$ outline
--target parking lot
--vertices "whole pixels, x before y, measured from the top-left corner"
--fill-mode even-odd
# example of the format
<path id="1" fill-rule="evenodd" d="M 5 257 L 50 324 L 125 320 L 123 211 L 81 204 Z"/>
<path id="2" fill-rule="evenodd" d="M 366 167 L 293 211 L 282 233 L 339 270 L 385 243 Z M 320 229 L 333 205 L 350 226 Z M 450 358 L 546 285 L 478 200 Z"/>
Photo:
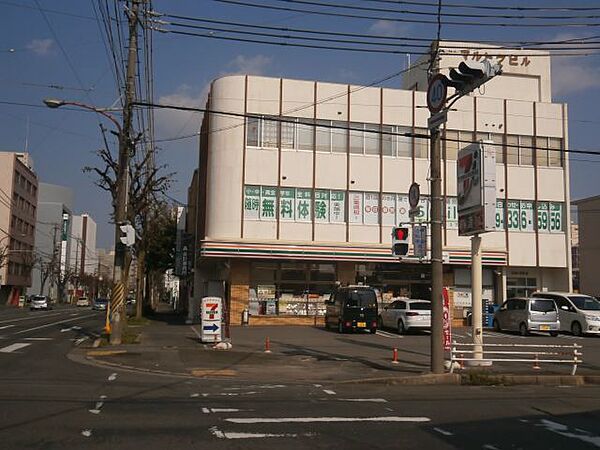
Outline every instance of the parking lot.
<path id="1" fill-rule="evenodd" d="M 365 332 L 339 334 L 338 332 L 320 327 L 290 326 L 252 326 L 232 328 L 232 337 L 235 348 L 242 351 L 259 351 L 264 349 L 266 337 L 269 338 L 271 351 L 275 354 L 300 357 L 320 362 L 324 365 L 335 364 L 337 368 L 355 376 L 384 376 L 398 372 L 409 374 L 423 373 L 429 370 L 430 362 L 430 332 L 424 332 L 399 335 L 393 330 L 378 330 L 375 336 Z M 484 343 L 515 344 L 582 345 L 583 364 L 579 366 L 577 374 L 589 374 L 600 369 L 600 338 L 594 336 L 576 337 L 565 333 L 555 337 L 540 333 L 533 333 L 529 336 L 521 336 L 517 333 L 496 332 L 491 330 L 484 330 Z M 532 363 L 495 363 L 490 370 L 506 373 L 539 373 L 570 374 L 572 366 L 567 364 L 540 364 L 541 370 L 533 370 Z M 467 343 L 471 341 L 471 328 L 458 328 L 453 330 L 452 339 L 457 342 Z M 393 348 L 398 349 L 398 364 L 392 364 Z M 565 352 L 572 354 L 570 349 Z"/>

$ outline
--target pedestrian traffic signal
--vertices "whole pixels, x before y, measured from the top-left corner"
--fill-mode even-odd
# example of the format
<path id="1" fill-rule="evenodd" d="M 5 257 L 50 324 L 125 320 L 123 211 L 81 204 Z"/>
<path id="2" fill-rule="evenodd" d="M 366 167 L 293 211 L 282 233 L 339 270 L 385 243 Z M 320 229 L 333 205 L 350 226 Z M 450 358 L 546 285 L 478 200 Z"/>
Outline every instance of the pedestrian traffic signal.
<path id="1" fill-rule="evenodd" d="M 392 230 L 392 254 L 395 256 L 404 256 L 408 254 L 409 244 L 409 240 L 408 234 L 409 232 L 408 227 L 394 227 Z"/>
<path id="2" fill-rule="evenodd" d="M 132 225 L 128 223 L 124 223 L 119 226 L 120 232 L 120 239 L 121 244 L 126 245 L 124 246 L 130 247 L 134 245 L 135 241 L 135 230 Z"/>
<path id="3" fill-rule="evenodd" d="M 495 76 L 502 73 L 501 65 L 492 63 L 487 59 L 482 62 L 473 62 L 468 65 L 464 62 L 459 63 L 458 70 L 451 68 L 448 79 L 446 77 L 446 85 L 454 88 L 459 95 L 466 95 Z"/>

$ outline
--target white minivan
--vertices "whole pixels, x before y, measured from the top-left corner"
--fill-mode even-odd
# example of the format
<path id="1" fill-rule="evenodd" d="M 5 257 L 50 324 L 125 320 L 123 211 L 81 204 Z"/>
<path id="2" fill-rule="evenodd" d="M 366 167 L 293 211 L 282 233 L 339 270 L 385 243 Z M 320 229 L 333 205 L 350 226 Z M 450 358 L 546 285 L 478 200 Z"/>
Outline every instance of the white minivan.
<path id="1" fill-rule="evenodd" d="M 560 330 L 570 332 L 576 336 L 580 336 L 584 334 L 600 334 L 600 302 L 593 297 L 587 295 L 575 293 L 553 292 L 534 292 L 531 297 L 539 297 L 548 298 L 554 300 L 558 308 L 560 324 Z"/>

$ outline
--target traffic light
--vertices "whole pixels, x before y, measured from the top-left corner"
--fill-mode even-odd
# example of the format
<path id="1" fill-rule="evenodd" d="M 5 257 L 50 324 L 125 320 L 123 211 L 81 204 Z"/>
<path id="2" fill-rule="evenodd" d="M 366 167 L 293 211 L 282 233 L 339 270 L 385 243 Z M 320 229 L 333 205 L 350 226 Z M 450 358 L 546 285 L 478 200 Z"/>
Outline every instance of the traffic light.
<path id="1" fill-rule="evenodd" d="M 458 95 L 466 95 L 495 76 L 502 73 L 501 65 L 492 63 L 486 59 L 482 62 L 473 62 L 468 65 L 464 62 L 459 63 L 458 70 L 451 68 L 449 75 L 450 79 L 446 78 L 446 85 L 455 89 Z"/>
<path id="2" fill-rule="evenodd" d="M 130 247 L 134 245 L 135 241 L 135 230 L 131 224 L 128 223 L 124 223 L 119 226 L 120 230 L 120 239 L 121 244 L 126 245 L 124 246 Z"/>
<path id="3" fill-rule="evenodd" d="M 392 254 L 395 256 L 404 256 L 408 254 L 409 242 L 408 237 L 409 231 L 407 227 L 394 227 L 392 230 Z"/>

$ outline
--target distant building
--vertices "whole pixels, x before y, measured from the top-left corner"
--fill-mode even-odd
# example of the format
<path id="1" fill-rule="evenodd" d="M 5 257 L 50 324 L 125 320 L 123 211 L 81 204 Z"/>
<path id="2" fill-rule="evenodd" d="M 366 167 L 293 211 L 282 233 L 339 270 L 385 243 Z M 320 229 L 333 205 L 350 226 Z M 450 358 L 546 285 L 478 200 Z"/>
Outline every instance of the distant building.
<path id="1" fill-rule="evenodd" d="M 576 223 L 571 223 L 571 253 L 573 285 L 573 292 L 579 292 L 580 286 L 579 259 L 579 225 Z"/>
<path id="2" fill-rule="evenodd" d="M 96 231 L 97 227 L 96 223 L 89 214 L 73 215 L 71 234 L 71 246 L 70 253 L 71 269 L 80 276 L 87 274 L 92 275 L 98 271 L 98 263 L 96 247 Z"/>
<path id="3" fill-rule="evenodd" d="M 572 202 L 577 207 L 579 243 L 579 255 L 578 259 L 579 267 L 579 291 L 583 293 L 596 296 L 600 296 L 600 202 L 600 195 L 596 196 L 577 200 Z"/>
<path id="4" fill-rule="evenodd" d="M 71 188 L 45 183 L 39 183 L 37 222 L 35 238 L 35 251 L 39 261 L 34 268 L 32 274 L 32 284 L 29 293 L 47 295 L 54 299 L 59 299 L 57 287 L 52 281 L 51 275 L 43 282 L 42 278 L 43 272 L 40 268 L 41 265 L 55 264 L 57 266 L 52 270 L 62 273 L 70 266 L 70 255 L 72 212 L 74 201 L 74 194 Z"/>
<path id="5" fill-rule="evenodd" d="M 31 271 L 34 261 L 34 249 L 37 209 L 38 185 L 37 177 L 32 168 L 32 163 L 28 153 L 0 152 L 0 303 L 18 304 L 19 298 L 31 284 Z"/>

